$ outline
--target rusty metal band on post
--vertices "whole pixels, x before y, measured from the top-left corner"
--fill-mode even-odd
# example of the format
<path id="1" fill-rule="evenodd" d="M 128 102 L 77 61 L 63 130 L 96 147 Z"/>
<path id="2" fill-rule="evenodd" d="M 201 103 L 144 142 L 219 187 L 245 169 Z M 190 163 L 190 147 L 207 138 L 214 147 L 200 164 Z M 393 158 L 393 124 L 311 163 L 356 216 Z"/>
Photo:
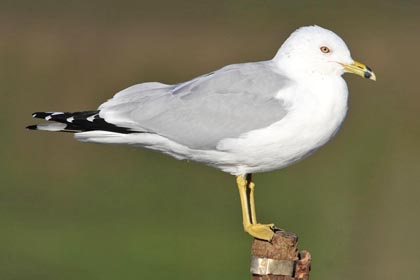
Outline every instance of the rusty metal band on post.
<path id="1" fill-rule="evenodd" d="M 294 268 L 294 261 L 286 260 L 277 260 L 268 258 L 264 258 L 252 256 L 251 261 L 251 273 L 257 275 L 276 275 L 293 276 Z"/>

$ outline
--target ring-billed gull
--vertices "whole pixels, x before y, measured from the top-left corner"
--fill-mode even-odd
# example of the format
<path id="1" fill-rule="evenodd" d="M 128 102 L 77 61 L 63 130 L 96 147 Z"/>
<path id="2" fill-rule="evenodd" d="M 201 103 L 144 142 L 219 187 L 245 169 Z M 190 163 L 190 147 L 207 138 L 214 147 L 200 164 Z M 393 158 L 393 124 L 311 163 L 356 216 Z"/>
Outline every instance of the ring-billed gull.
<path id="1" fill-rule="evenodd" d="M 137 84 L 121 91 L 94 111 L 74 112 L 36 112 L 33 117 L 55 122 L 29 126 L 28 129 L 73 132 L 78 141 L 100 143 L 125 144 L 152 149 L 168 154 L 178 159 L 188 159 L 212 166 L 237 176 L 237 185 L 240 193 L 244 230 L 258 239 L 272 240 L 274 224 L 259 224 L 256 219 L 254 199 L 254 185 L 250 174 L 283 168 L 308 156 L 332 138 L 341 125 L 347 110 L 348 89 L 341 74 L 349 72 L 375 81 L 375 75 L 369 67 L 353 60 L 344 41 L 333 32 L 317 26 L 307 26 L 298 29 L 286 40 L 272 60 L 259 62 L 229 65 L 210 73 L 179 84 L 171 85 L 155 82 Z"/>

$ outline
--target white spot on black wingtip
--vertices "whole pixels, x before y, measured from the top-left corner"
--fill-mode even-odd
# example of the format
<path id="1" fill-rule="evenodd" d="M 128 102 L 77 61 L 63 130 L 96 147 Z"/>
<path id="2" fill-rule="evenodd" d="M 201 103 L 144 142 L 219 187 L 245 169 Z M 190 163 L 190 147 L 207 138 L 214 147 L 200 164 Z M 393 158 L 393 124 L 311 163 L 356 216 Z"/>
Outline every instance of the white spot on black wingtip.
<path id="1" fill-rule="evenodd" d="M 93 122 L 96 117 L 97 115 L 98 117 L 98 114 L 94 114 L 96 115 L 93 115 L 87 118 L 86 120 L 90 122 Z"/>
<path id="2" fill-rule="evenodd" d="M 73 116 L 68 118 L 67 117 L 66 121 L 72 123 L 74 121 L 74 117 Z"/>
<path id="3" fill-rule="evenodd" d="M 52 118 L 50 114 L 49 116 L 46 116 L 45 119 L 46 120 L 48 121 L 49 120 Z"/>

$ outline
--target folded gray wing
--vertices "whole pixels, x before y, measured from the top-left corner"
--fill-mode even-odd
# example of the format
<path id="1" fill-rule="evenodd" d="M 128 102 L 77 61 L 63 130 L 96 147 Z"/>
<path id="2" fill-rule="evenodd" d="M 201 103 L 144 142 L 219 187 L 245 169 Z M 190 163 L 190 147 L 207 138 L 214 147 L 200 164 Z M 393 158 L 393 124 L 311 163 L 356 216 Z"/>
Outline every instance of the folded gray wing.
<path id="1" fill-rule="evenodd" d="M 258 62 L 232 65 L 184 83 L 176 85 L 167 85 L 159 83 L 146 83 L 134 86 L 120 92 L 110 100 L 99 107 L 101 116 L 108 122 L 116 125 L 130 128 L 137 131 L 156 133 L 179 143 L 195 149 L 213 149 L 221 139 L 234 138 L 246 132 L 266 127 L 282 119 L 287 113 L 285 106 L 280 99 L 275 98 L 278 92 L 291 84 L 290 80 L 275 71 L 270 62 Z"/>

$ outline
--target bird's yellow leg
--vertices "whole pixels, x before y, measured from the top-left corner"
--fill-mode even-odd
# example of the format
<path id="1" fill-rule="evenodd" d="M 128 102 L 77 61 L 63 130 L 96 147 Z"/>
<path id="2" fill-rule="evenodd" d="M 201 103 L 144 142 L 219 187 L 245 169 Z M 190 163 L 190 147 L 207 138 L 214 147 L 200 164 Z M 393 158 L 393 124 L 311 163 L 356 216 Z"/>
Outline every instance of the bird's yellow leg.
<path id="1" fill-rule="evenodd" d="M 251 218 L 251 223 L 253 224 L 257 224 L 256 214 L 255 205 L 254 195 L 255 189 L 255 183 L 251 181 L 248 184 L 250 192 L 249 195 L 250 206 Z"/>
<path id="2" fill-rule="evenodd" d="M 237 176 L 237 184 L 239 192 L 241 204 L 243 221 L 243 224 L 245 231 L 248 226 L 252 224 L 250 220 L 250 210 L 248 206 L 247 191 L 247 183 L 245 179 L 241 176 Z"/>
<path id="3" fill-rule="evenodd" d="M 275 224 L 258 224 L 256 220 L 255 208 L 254 197 L 254 191 L 255 185 L 251 182 L 247 181 L 244 176 L 237 176 L 237 184 L 239 191 L 241 203 L 242 210 L 243 222 L 244 230 L 252 236 L 256 238 L 264 240 L 271 241 L 274 234 L 273 228 Z"/>

